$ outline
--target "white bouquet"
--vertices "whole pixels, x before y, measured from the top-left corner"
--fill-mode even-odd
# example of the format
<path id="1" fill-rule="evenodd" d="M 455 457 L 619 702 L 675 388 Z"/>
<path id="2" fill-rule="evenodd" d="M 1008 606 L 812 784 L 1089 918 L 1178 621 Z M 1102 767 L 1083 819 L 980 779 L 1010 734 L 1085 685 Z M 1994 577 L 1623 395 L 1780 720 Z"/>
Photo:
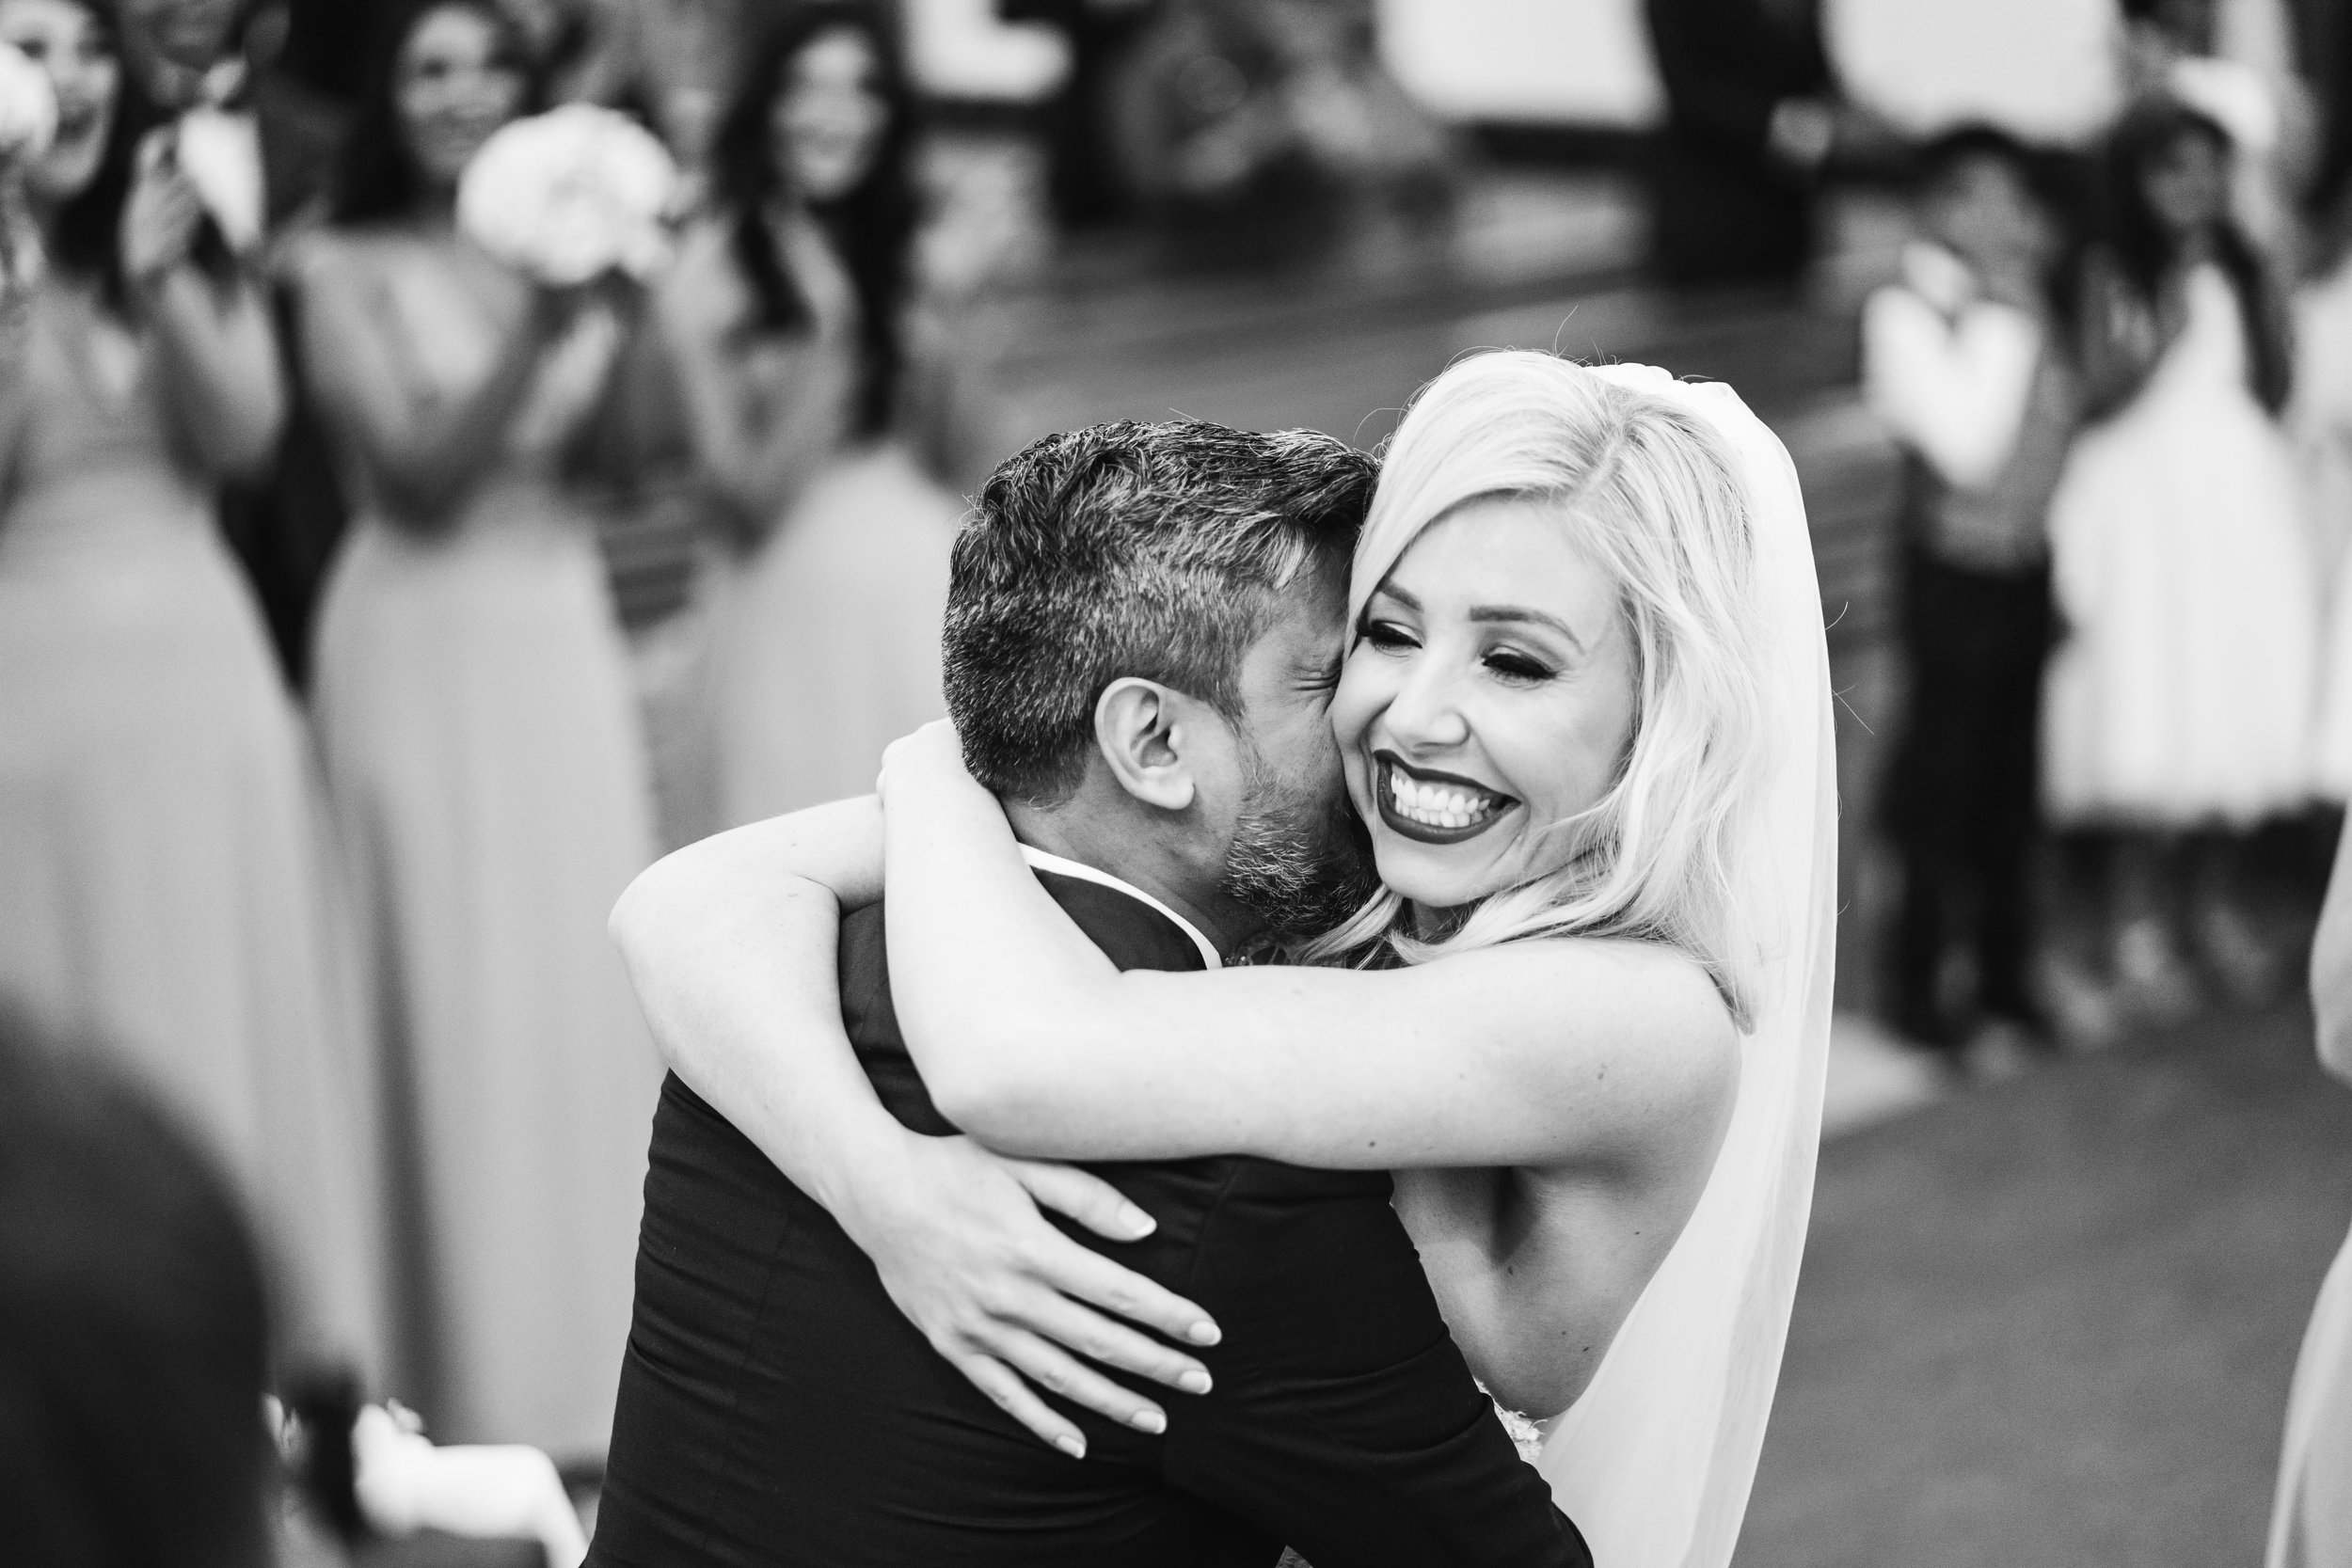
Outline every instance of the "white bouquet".
<path id="1" fill-rule="evenodd" d="M 571 104 L 509 123 L 492 135 L 464 170 L 456 200 L 459 228 L 496 257 L 548 285 L 582 284 L 615 270 L 644 281 L 662 264 L 671 250 L 667 219 L 679 181 L 676 166 L 660 141 L 633 120 L 618 112 L 588 104 Z"/>
<path id="2" fill-rule="evenodd" d="M 0 166 L 15 164 L 37 157 L 48 148 L 55 134 L 57 111 L 55 90 L 48 72 L 12 46 L 0 41 Z"/>

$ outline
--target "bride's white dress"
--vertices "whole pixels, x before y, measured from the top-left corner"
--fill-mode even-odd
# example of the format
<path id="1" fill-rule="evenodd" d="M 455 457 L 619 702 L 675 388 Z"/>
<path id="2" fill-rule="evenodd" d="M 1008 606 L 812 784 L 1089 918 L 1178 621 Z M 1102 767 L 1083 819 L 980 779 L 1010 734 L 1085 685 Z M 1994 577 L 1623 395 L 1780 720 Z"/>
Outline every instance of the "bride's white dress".
<path id="1" fill-rule="evenodd" d="M 2132 404 L 2079 438 L 2051 508 L 2055 583 L 2068 635 L 2051 661 L 2043 717 L 2046 803 L 2058 821 L 2167 826 L 2249 822 L 2301 804 L 2311 785 L 2309 739 L 2317 644 L 2317 593 L 2295 464 L 2285 435 L 2248 389 L 2245 331 L 2236 296 L 2219 270 L 2207 264 L 2187 276 L 2185 323 Z"/>

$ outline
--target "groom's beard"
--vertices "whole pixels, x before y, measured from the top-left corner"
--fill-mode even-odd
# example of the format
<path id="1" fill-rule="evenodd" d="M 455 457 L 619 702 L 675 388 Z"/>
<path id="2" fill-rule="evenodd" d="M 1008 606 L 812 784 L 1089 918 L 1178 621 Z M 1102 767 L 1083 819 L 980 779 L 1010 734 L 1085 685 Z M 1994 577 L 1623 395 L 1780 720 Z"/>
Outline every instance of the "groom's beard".
<path id="1" fill-rule="evenodd" d="M 1321 934 L 1354 915 L 1378 889 L 1369 837 L 1341 792 L 1327 800 L 1280 784 L 1254 754 L 1248 758 L 1248 793 L 1221 879 L 1223 891 L 1264 921 L 1268 937 L 1293 942 Z"/>

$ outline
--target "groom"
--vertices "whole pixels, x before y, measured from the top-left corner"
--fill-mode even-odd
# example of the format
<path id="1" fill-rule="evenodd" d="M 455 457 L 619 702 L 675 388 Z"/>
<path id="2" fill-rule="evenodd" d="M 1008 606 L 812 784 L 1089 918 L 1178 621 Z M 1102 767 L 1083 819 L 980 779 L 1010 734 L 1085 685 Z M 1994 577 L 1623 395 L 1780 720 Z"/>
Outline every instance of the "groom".
<path id="1" fill-rule="evenodd" d="M 1145 1434 L 1079 1412 L 1087 1457 L 1075 1461 L 1040 1443 L 973 1387 L 898 1310 L 866 1255 L 738 1130 L 672 1075 L 655 1121 L 632 1327 L 592 1563 L 606 1567 L 717 1564 L 1270 1565 L 1289 1543 L 1322 1568 L 1455 1564 L 1590 1564 L 1583 1542 L 1509 1441 L 1447 1332 L 1382 1173 L 1313 1171 L 1242 1156 L 1092 1167 L 1159 1222 L 1142 1242 L 1089 1244 L 1209 1309 L 1225 1328 L 1209 1392 L 1171 1402 L 1165 1433 Z M 1326 436 L 1185 423 L 1106 425 L 1041 440 L 996 470 L 957 547 L 946 637 L 948 700 L 976 774 L 996 790 L 1043 883 L 1074 921 L 1120 968 L 1211 969 L 1250 937 L 1321 928 L 1365 890 L 1325 709 L 1338 673 L 1348 556 L 1375 480 L 1372 460 Z M 882 1101 L 914 1133 L 948 1136 L 896 1030 L 879 906 L 846 918 L 838 948 L 843 1022 Z"/>

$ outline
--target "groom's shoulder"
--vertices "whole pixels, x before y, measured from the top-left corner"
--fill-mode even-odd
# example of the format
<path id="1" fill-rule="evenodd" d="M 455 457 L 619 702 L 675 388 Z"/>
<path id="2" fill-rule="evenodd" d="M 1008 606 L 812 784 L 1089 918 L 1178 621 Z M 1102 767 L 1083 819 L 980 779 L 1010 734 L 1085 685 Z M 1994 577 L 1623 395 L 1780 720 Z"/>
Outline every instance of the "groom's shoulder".
<path id="1" fill-rule="evenodd" d="M 1203 968 L 1199 948 L 1184 929 L 1152 906 L 1114 886 L 1040 868 L 1038 879 L 1080 930 L 1121 970 L 1195 971 Z M 854 981 L 861 995 L 876 991 L 887 996 L 888 974 L 883 905 L 880 900 L 845 915 L 839 931 L 838 964 L 846 1009 Z"/>

